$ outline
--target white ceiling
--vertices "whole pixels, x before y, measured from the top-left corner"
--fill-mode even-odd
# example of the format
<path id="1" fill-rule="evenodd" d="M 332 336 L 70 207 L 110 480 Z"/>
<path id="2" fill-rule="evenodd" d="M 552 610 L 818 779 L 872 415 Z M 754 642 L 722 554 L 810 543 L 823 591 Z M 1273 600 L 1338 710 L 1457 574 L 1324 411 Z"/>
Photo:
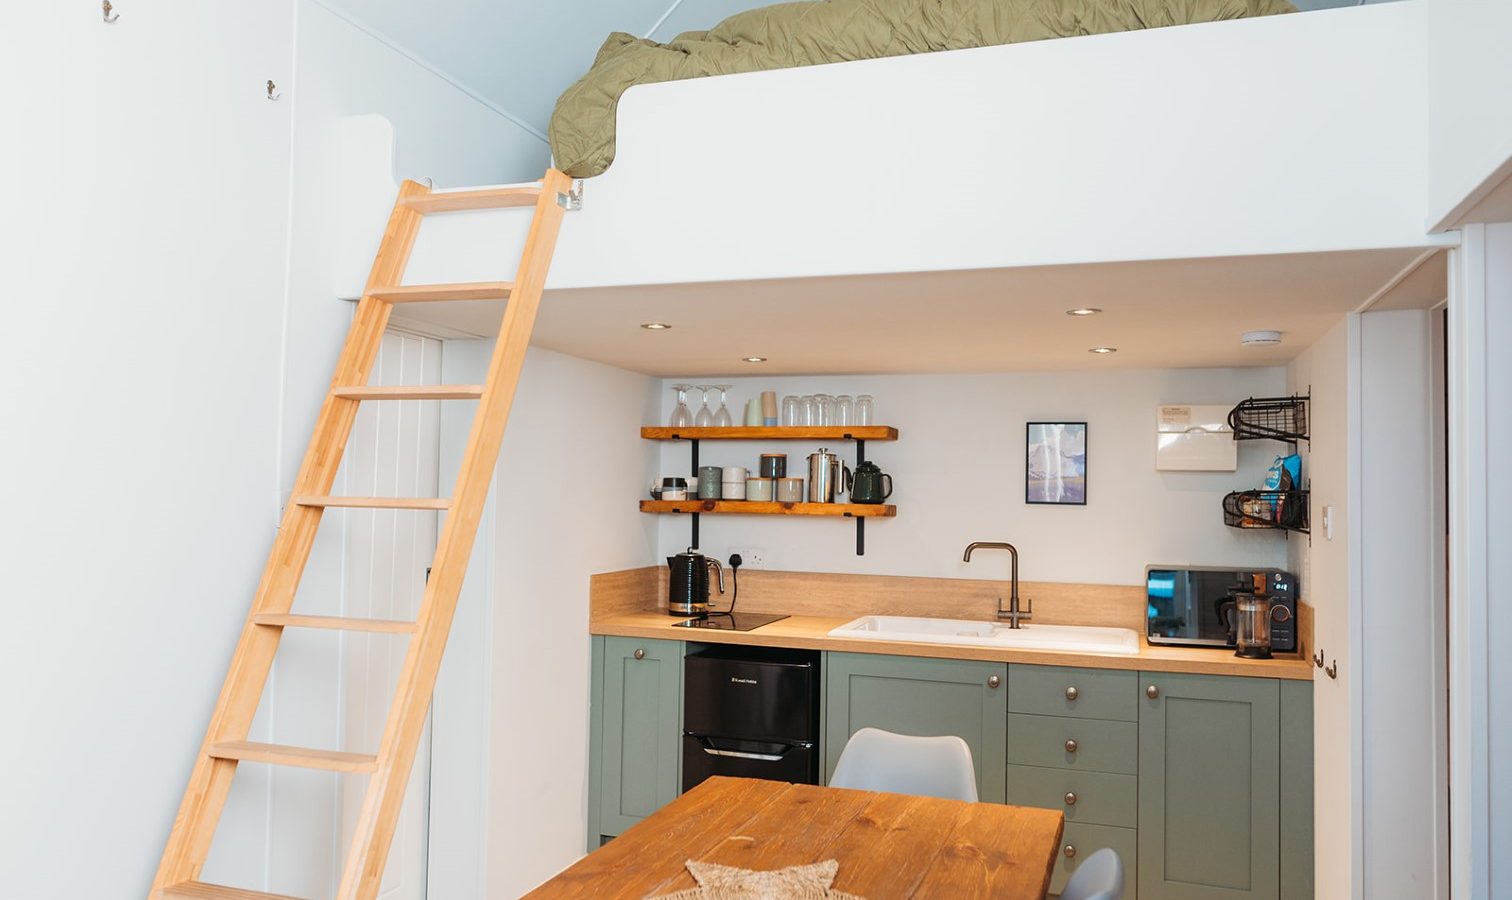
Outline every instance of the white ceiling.
<path id="1" fill-rule="evenodd" d="M 534 345 L 660 377 L 754 374 L 743 356 L 768 356 L 760 371 L 771 374 L 900 373 L 1276 365 L 1289 361 L 1348 312 L 1359 309 L 1410 269 L 1390 298 L 1390 307 L 1430 306 L 1444 295 L 1442 269 L 1418 262 L 1421 250 L 1401 249 L 1208 259 L 548 291 L 535 329 Z M 415 305 L 402 311 L 407 320 L 422 316 L 429 327 L 489 335 L 500 320 L 500 303 Z M 1283 344 L 1267 348 L 1240 347 L 1241 332 L 1261 329 L 1283 331 Z M 1074 319 L 1064 310 L 1086 306 L 1102 308 L 1100 315 Z M 670 331 L 647 331 L 639 325 L 654 321 L 671 324 Z M 1094 346 L 1116 346 L 1118 353 L 1098 356 L 1087 351 Z"/>

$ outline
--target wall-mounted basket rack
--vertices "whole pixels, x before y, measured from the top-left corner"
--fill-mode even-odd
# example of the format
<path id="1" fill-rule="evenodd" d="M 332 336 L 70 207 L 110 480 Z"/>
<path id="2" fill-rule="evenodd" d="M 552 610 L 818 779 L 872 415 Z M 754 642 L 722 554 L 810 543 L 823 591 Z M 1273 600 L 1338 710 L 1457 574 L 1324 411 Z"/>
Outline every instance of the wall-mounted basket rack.
<path id="1" fill-rule="evenodd" d="M 1229 412 L 1228 423 L 1235 440 L 1275 440 L 1293 444 L 1308 440 L 1308 410 L 1310 395 L 1294 395 L 1289 397 L 1251 398 L 1242 401 Z"/>
<path id="2" fill-rule="evenodd" d="M 1306 534 L 1310 533 L 1309 510 L 1310 491 L 1304 490 L 1275 491 L 1249 490 L 1229 493 L 1222 499 L 1225 525 L 1238 528 L 1275 529 Z"/>

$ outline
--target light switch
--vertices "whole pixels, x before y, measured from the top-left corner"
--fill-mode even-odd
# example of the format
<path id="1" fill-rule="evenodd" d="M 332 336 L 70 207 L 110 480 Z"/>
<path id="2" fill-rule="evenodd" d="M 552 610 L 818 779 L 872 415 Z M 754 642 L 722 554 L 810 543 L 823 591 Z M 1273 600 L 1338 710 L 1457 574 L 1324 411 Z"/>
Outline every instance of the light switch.
<path id="1" fill-rule="evenodd" d="M 1333 540 L 1333 519 L 1334 509 L 1332 505 L 1328 505 L 1324 507 L 1322 519 L 1325 537 L 1329 540 Z"/>

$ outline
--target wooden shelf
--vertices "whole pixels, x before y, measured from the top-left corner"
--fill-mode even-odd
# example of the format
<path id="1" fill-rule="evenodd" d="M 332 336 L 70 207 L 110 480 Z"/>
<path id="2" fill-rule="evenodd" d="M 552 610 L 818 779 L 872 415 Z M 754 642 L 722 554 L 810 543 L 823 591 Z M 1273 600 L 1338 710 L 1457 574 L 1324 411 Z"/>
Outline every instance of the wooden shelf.
<path id="1" fill-rule="evenodd" d="M 865 426 L 783 427 L 738 426 L 727 428 L 676 428 L 661 426 L 646 426 L 641 428 L 641 437 L 650 440 L 851 440 L 892 441 L 898 440 L 898 430 L 894 426 Z"/>
<path id="2" fill-rule="evenodd" d="M 848 517 L 895 517 L 896 507 L 890 504 L 813 503 L 788 503 L 768 501 L 712 500 L 695 500 L 681 501 L 642 500 L 639 507 L 642 512 L 663 513 L 774 515 Z"/>

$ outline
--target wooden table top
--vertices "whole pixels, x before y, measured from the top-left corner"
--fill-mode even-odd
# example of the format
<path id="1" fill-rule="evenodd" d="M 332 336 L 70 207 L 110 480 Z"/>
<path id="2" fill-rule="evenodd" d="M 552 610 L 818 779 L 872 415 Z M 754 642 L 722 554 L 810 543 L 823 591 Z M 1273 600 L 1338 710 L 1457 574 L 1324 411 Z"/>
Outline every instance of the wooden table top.
<path id="1" fill-rule="evenodd" d="M 914 897 L 1041 899 L 1046 895 L 1061 837 L 1063 817 L 1059 811 L 716 776 L 702 783 L 527 895 L 538 900 L 563 897 L 642 898 L 697 886 L 684 864 L 691 859 L 756 870 L 770 870 L 836 859 L 840 866 L 832 889 L 873 900 Z"/>

